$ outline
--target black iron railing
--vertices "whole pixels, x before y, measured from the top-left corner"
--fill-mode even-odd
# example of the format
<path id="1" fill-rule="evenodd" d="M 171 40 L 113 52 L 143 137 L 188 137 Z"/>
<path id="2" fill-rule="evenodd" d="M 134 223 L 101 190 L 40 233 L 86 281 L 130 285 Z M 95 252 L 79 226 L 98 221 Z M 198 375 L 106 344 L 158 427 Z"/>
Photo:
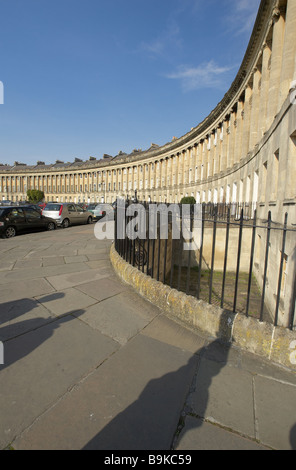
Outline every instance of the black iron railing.
<path id="1" fill-rule="evenodd" d="M 121 257 L 147 275 L 187 294 L 234 312 L 256 317 L 261 321 L 269 321 L 276 326 L 281 325 L 293 330 L 295 326 L 296 276 L 296 230 L 288 225 L 288 214 L 284 215 L 283 224 L 274 224 L 269 211 L 267 220 L 258 219 L 255 207 L 240 207 L 240 213 L 237 212 L 239 206 L 206 204 L 202 205 L 199 223 L 200 243 L 197 247 L 189 239 L 189 250 L 182 232 L 179 239 L 172 238 L 171 227 L 173 220 L 173 214 L 168 219 L 169 226 L 168 237 L 162 238 L 162 223 L 161 212 L 157 212 L 157 228 L 151 238 L 149 204 L 143 204 L 144 216 L 134 226 L 134 235 L 131 239 L 126 228 L 134 218 L 125 211 L 122 212 L 124 229 L 118 238 L 118 220 L 115 216 L 115 248 Z M 188 224 L 191 233 L 197 220 L 192 207 Z M 183 213 L 179 216 L 177 222 L 181 222 Z M 137 237 L 137 231 L 142 235 Z M 289 246 L 287 255 L 287 241 Z"/>

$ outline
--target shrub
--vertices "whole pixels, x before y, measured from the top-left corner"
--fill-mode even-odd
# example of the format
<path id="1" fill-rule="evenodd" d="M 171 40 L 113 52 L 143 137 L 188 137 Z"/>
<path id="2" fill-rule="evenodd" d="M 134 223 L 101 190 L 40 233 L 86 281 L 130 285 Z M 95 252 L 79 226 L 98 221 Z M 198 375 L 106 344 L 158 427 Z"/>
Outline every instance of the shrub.
<path id="1" fill-rule="evenodd" d="M 194 197 L 193 196 L 189 196 L 187 197 L 183 197 L 180 202 L 182 204 L 190 204 L 192 205 L 196 203 L 196 201 Z"/>
<path id="2" fill-rule="evenodd" d="M 35 190 L 29 190 L 27 191 L 27 195 L 29 202 L 33 203 L 37 203 L 43 200 L 44 198 L 44 192 L 39 190 Z"/>

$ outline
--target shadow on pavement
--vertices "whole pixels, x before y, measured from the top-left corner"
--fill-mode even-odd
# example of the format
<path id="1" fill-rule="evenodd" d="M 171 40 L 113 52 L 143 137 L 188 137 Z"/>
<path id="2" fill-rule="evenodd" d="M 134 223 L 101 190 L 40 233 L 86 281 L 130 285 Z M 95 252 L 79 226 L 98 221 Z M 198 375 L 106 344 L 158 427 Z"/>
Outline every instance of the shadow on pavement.
<path id="1" fill-rule="evenodd" d="M 9 367 L 24 357 L 28 355 L 51 337 L 56 329 L 67 322 L 73 320 L 85 312 L 83 310 L 75 310 L 68 312 L 58 317 L 53 316 L 49 318 L 35 316 L 22 321 L 13 321 L 20 317 L 29 313 L 39 306 L 38 302 L 33 299 L 25 298 L 0 304 L 0 340 L 3 344 L 4 356 L 4 364 L 0 366 L 0 372 Z M 60 299 L 64 297 L 64 293 L 55 293 L 42 297 L 42 303 Z M 26 341 L 16 342 L 12 341 L 22 336 L 28 335 L 38 329 L 38 335 L 27 336 Z M 75 313 L 75 317 L 71 315 Z"/>
<path id="2" fill-rule="evenodd" d="M 290 440 L 291 448 L 292 450 L 296 450 L 296 422 L 295 424 L 292 428 L 290 432 Z"/>
<path id="3" fill-rule="evenodd" d="M 203 410 L 205 413 L 208 399 L 208 391 L 213 379 L 227 363 L 230 343 L 222 343 L 218 339 L 200 349 L 191 357 L 187 363 L 176 371 L 165 375 L 159 379 L 151 380 L 147 385 L 137 400 L 119 414 L 96 435 L 83 449 L 84 450 L 168 450 L 173 447 L 174 433 L 178 425 L 184 404 L 195 385 L 195 378 L 200 361 L 204 357 L 210 358 L 215 357 L 217 362 L 217 366 L 212 376 L 208 376 L 203 385 L 206 391 L 204 395 Z M 197 427 L 202 421 L 197 419 Z"/>

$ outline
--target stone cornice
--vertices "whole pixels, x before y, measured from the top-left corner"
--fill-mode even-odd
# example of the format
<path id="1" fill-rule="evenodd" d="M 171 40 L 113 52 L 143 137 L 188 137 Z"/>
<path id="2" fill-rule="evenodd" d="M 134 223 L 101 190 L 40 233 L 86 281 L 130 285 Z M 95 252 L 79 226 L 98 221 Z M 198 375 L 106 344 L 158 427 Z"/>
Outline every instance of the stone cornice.
<path id="1" fill-rule="evenodd" d="M 85 162 L 79 168 L 72 166 L 62 165 L 57 168 L 53 165 L 49 165 L 42 168 L 34 167 L 23 168 L 19 170 L 12 168 L 2 171 L 0 166 L 0 173 L 2 176 L 12 174 L 18 175 L 18 174 L 71 173 L 93 171 L 110 167 L 114 168 L 129 164 L 139 164 L 164 158 L 182 151 L 186 148 L 195 146 L 221 125 L 221 123 L 240 99 L 251 78 L 257 62 L 266 44 L 268 33 L 272 23 L 277 14 L 278 6 L 278 0 L 262 0 L 260 6 L 249 44 L 240 68 L 230 88 L 223 98 L 213 111 L 198 125 L 185 135 L 168 143 L 163 146 L 122 156 L 107 161 L 101 160 L 94 162 Z"/>

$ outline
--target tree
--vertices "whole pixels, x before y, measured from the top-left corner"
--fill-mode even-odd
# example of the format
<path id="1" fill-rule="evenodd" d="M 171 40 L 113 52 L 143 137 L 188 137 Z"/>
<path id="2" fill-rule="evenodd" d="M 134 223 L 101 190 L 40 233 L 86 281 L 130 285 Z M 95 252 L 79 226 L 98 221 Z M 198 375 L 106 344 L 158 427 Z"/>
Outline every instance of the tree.
<path id="1" fill-rule="evenodd" d="M 186 196 L 188 197 L 183 197 L 181 200 L 180 204 L 189 204 L 194 205 L 196 202 L 195 198 L 192 196 Z"/>
<path id="2" fill-rule="evenodd" d="M 37 203 L 43 200 L 44 198 L 44 192 L 39 190 L 34 189 L 32 190 L 28 190 L 27 193 L 27 197 L 30 203 Z"/>

